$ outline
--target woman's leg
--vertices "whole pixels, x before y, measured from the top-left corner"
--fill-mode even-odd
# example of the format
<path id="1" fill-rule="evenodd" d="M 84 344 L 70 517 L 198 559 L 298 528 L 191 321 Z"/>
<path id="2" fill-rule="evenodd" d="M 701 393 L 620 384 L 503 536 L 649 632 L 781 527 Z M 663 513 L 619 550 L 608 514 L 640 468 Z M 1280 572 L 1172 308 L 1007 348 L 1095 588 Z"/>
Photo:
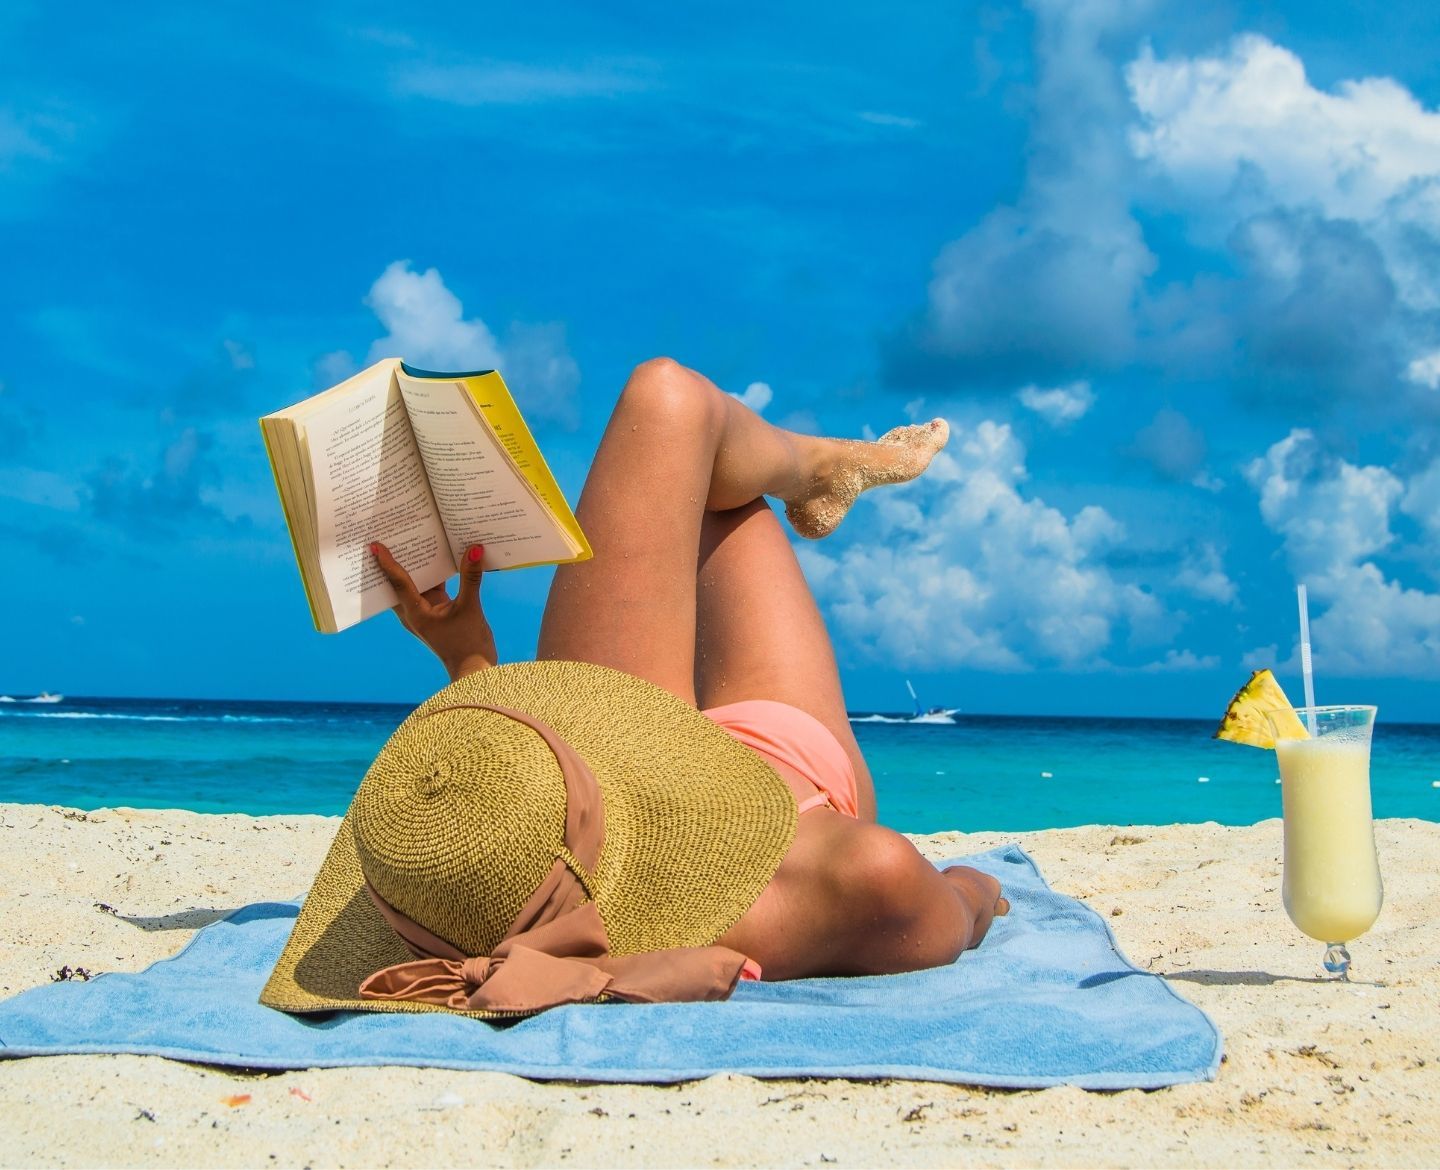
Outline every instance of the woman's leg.
<path id="1" fill-rule="evenodd" d="M 790 545 L 769 507 L 760 502 L 705 518 L 699 579 L 696 692 L 703 707 L 756 698 L 779 700 L 811 713 L 835 735 L 856 767 L 860 820 L 821 808 L 801 815 L 793 843 L 771 883 L 741 919 L 718 941 L 757 959 L 772 980 L 820 974 L 872 974 L 945 964 L 982 939 L 995 915 L 1007 909 L 996 880 L 965 866 L 939 872 L 901 835 L 875 823 L 874 787 L 848 721 L 830 640 Z"/>
<path id="2" fill-rule="evenodd" d="M 879 482 L 900 482 L 918 475 L 946 440 L 943 424 L 901 429 L 875 445 L 809 438 L 776 429 L 695 373 L 665 359 L 638 366 L 622 394 L 602 440 L 577 511 L 595 551 L 593 560 L 558 568 L 544 615 L 537 657 L 578 659 L 627 670 L 694 703 L 701 530 L 707 513 L 740 509 L 767 493 L 785 500 L 791 523 L 816 535 L 833 528 L 860 490 Z M 978 940 L 995 909 L 998 886 L 938 873 L 903 836 L 821 808 L 804 815 L 789 851 L 767 889 L 721 941 L 757 958 L 773 979 L 807 974 L 902 970 L 944 963 Z M 702 671 L 706 696 L 725 694 L 728 682 L 708 668 Z M 724 539 L 710 547 L 707 560 L 719 573 L 726 559 L 714 560 Z M 837 693 L 826 709 L 831 722 L 844 707 Z M 709 598 L 706 621 L 716 621 L 715 598 Z M 738 629 L 734 612 L 720 622 Z"/>
<path id="3" fill-rule="evenodd" d="M 704 708 L 750 699 L 768 699 L 792 705 L 815 717 L 836 737 L 855 769 L 860 820 L 875 821 L 875 788 L 848 719 L 832 645 L 822 618 L 783 529 L 764 500 L 707 516 L 703 525 L 698 584 L 695 684 L 698 705 Z"/>
<path id="4" fill-rule="evenodd" d="M 943 424 L 902 428 L 875 444 L 800 436 L 772 426 L 698 374 L 666 358 L 637 366 L 620 396 L 593 463 L 576 513 L 596 553 L 590 560 L 557 569 L 541 627 L 537 658 L 587 661 L 628 671 L 694 703 L 697 577 L 701 530 L 706 513 L 736 509 L 769 493 L 785 501 L 795 523 L 818 525 L 820 516 L 833 528 L 859 490 L 876 483 L 904 481 L 920 473 L 946 438 Z"/>

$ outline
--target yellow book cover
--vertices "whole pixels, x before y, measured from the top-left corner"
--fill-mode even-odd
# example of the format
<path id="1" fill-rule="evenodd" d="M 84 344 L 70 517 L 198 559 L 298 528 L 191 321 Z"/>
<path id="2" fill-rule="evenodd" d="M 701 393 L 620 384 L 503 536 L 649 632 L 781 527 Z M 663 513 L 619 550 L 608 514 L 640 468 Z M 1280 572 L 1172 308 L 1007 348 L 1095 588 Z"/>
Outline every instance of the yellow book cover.
<path id="1" fill-rule="evenodd" d="M 367 551 L 374 540 L 386 543 L 422 592 L 454 575 L 467 546 L 484 544 L 486 571 L 585 560 L 593 554 L 502 376 L 496 371 L 445 373 L 418 370 L 390 358 L 317 395 L 259 420 L 315 626 L 326 633 L 343 629 L 395 605 L 395 594 Z"/>

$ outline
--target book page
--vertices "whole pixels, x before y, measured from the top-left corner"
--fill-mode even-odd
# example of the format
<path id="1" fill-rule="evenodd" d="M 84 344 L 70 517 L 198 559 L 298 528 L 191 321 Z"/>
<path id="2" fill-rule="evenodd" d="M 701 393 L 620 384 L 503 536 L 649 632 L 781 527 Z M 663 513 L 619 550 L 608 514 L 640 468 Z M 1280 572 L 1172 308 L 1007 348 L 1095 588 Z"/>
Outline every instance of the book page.
<path id="1" fill-rule="evenodd" d="M 503 379 L 496 370 L 464 378 L 471 405 L 485 421 L 514 466 L 524 477 L 534 492 L 547 506 L 555 522 L 573 543 L 574 559 L 587 559 L 592 555 L 589 543 L 574 516 Z"/>
<path id="2" fill-rule="evenodd" d="M 444 581 L 456 570 L 400 392 L 390 368 L 377 368 L 377 378 L 305 418 L 305 431 L 314 486 L 320 563 L 338 630 L 394 606 L 397 597 L 367 549 L 372 540 L 384 543 L 422 591 Z"/>
<path id="3" fill-rule="evenodd" d="M 401 372 L 398 376 L 415 437 L 457 565 L 469 544 L 484 544 L 486 568 L 498 568 L 572 559 L 575 549 L 555 524 L 546 507 L 501 451 L 494 433 L 473 411 L 462 383 L 413 379 Z"/>

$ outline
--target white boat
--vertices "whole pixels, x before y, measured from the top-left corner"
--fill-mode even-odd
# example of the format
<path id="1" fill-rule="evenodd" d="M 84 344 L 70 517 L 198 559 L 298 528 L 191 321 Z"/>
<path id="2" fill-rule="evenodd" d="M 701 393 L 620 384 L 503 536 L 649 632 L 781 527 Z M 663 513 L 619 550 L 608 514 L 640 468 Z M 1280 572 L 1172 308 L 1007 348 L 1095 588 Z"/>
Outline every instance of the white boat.
<path id="1" fill-rule="evenodd" d="M 62 702 L 64 697 L 62 694 L 55 694 L 45 691 L 40 694 L 24 700 L 25 702 L 53 704 Z"/>
<path id="2" fill-rule="evenodd" d="M 914 714 L 905 722 L 917 724 L 956 725 L 954 716 L 960 713 L 960 709 L 938 707 L 922 708 L 917 694 L 908 678 L 906 684 L 914 706 Z"/>

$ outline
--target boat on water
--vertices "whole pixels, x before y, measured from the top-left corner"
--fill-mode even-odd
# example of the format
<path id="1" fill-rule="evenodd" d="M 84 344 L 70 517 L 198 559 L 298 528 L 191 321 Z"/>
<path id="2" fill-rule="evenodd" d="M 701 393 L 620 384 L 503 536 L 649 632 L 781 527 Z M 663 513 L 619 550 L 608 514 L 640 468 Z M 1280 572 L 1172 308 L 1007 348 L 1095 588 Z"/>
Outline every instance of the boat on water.
<path id="1" fill-rule="evenodd" d="M 18 698 L 8 695 L 0 695 L 0 702 L 7 703 L 13 703 L 17 702 L 53 704 L 62 702 L 65 697 L 61 694 L 56 694 L 45 691 L 37 695 L 26 698 Z"/>
<path id="2" fill-rule="evenodd" d="M 910 680 L 906 679 L 906 685 L 914 706 L 914 713 L 906 722 L 913 724 L 956 725 L 954 716 L 960 713 L 960 708 L 929 707 L 923 708 Z"/>

